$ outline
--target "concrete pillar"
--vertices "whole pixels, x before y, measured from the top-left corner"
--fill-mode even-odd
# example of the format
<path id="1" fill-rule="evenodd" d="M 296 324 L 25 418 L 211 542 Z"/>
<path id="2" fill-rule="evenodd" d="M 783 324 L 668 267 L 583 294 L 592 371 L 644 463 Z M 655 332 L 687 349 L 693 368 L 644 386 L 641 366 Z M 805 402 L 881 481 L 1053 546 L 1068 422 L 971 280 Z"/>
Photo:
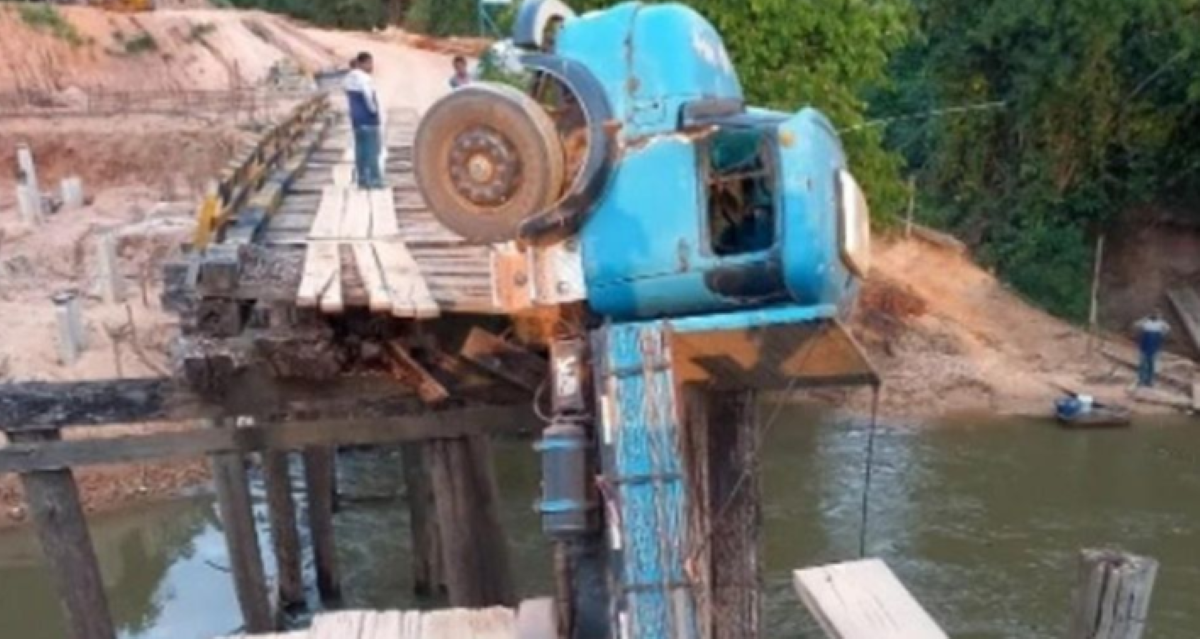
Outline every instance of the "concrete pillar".
<path id="1" fill-rule="evenodd" d="M 105 301 L 115 305 L 125 301 L 124 280 L 120 272 L 119 263 L 116 250 L 116 241 L 112 231 L 100 235 L 98 239 L 97 252 L 101 292 Z"/>
<path id="2" fill-rule="evenodd" d="M 65 291 L 57 294 L 52 298 L 56 308 L 56 316 L 58 331 L 58 342 L 60 358 L 60 363 L 65 366 L 75 363 L 86 346 L 86 338 L 78 298 L 74 291 Z"/>
<path id="3" fill-rule="evenodd" d="M 83 184 L 81 178 L 72 175 L 72 177 L 64 178 L 61 183 L 61 193 L 63 205 L 63 210 L 72 210 L 84 207 L 84 197 Z"/>
<path id="4" fill-rule="evenodd" d="M 22 221 L 27 224 L 34 225 L 40 224 L 42 220 L 42 200 L 39 192 L 35 189 L 19 183 L 15 190 L 19 214 Z"/>
<path id="5" fill-rule="evenodd" d="M 30 147 L 23 143 L 17 145 L 17 162 L 18 174 L 17 197 L 18 207 L 22 220 L 29 224 L 39 224 L 43 216 L 43 206 L 40 188 L 38 182 L 35 162 Z"/>
<path id="6" fill-rule="evenodd" d="M 30 186 L 37 190 L 39 189 L 39 185 L 35 162 L 30 147 L 26 144 L 22 143 L 17 145 L 17 162 L 19 173 L 19 183 L 26 186 Z"/>

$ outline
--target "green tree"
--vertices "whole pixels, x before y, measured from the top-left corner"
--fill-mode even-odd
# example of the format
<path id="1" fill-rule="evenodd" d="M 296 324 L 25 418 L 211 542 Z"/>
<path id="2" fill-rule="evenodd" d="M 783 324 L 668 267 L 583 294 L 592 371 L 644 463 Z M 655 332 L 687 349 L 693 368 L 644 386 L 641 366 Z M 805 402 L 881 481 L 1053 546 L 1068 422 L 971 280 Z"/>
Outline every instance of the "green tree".
<path id="1" fill-rule="evenodd" d="M 969 4 L 951 0 L 917 1 L 924 37 L 892 61 L 896 89 L 890 99 L 910 111 L 934 111 L 948 106 L 1002 103 L 1004 107 L 933 116 L 892 126 L 888 140 L 904 152 L 937 219 L 964 235 L 998 271 L 1034 300 L 1062 315 L 1082 320 L 1087 308 L 1091 237 L 1135 205 L 1159 201 L 1194 190 L 1200 89 L 1194 69 L 1200 58 L 1197 0 L 983 0 Z"/>

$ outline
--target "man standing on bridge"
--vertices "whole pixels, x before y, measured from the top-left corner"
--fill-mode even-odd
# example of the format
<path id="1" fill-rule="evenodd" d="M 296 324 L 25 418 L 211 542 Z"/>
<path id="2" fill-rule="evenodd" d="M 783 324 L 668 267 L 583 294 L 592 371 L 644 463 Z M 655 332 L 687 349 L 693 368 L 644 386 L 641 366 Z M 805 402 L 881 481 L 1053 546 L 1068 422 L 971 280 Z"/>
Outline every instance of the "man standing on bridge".
<path id="1" fill-rule="evenodd" d="M 1153 387 L 1156 374 L 1156 361 L 1170 328 L 1169 324 L 1163 319 L 1160 311 L 1155 310 L 1151 315 L 1138 321 L 1135 326 L 1138 332 L 1138 340 L 1141 357 L 1138 378 L 1138 385 L 1142 387 Z"/>
<path id="2" fill-rule="evenodd" d="M 374 68 L 372 54 L 363 51 L 355 58 L 354 63 L 344 83 L 344 87 L 348 100 L 350 117 L 354 133 L 355 159 L 358 187 L 365 189 L 384 189 L 381 167 L 381 122 L 379 101 L 372 76 Z"/>

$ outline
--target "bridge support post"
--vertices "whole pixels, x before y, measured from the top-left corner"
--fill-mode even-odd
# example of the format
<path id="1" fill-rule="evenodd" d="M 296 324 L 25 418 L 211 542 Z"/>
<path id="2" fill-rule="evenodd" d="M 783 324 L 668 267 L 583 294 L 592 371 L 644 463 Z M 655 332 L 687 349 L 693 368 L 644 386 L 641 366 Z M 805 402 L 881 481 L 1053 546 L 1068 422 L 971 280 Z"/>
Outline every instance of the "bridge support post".
<path id="1" fill-rule="evenodd" d="M 243 454 L 235 452 L 211 454 L 210 461 L 216 489 L 221 520 L 237 597 L 247 632 L 254 633 L 269 632 L 275 627 L 267 591 L 266 582 Z"/>
<path id="2" fill-rule="evenodd" d="M 429 597 L 444 593 L 446 588 L 442 565 L 440 533 L 436 516 L 436 509 L 427 460 L 426 446 L 422 444 L 407 444 L 402 447 L 403 470 L 405 477 L 407 502 L 409 507 L 413 554 L 412 562 L 414 595 Z"/>
<path id="3" fill-rule="evenodd" d="M 323 603 L 334 604 L 341 600 L 341 584 L 337 559 L 333 520 L 335 480 L 334 467 L 336 460 L 333 447 L 310 447 L 304 451 L 306 486 L 308 505 L 308 519 L 314 552 L 318 591 Z"/>
<path id="4" fill-rule="evenodd" d="M 432 441 L 426 447 L 438 522 L 445 580 L 451 606 L 472 608 L 498 605 L 511 606 L 517 602 L 507 541 L 499 517 L 499 492 L 495 478 L 490 441 L 484 435 L 464 438 Z"/>
<path id="5" fill-rule="evenodd" d="M 262 453 L 263 472 L 265 480 L 271 535 L 277 568 L 279 601 L 283 608 L 303 606 L 305 602 L 302 571 L 300 546 L 289 465 L 289 455 L 286 451 L 269 450 Z"/>
<path id="6" fill-rule="evenodd" d="M 65 611 L 71 639 L 115 639 L 116 635 L 109 610 L 99 567 L 79 498 L 78 489 L 71 470 L 33 471 L 21 476 L 27 503 L 38 531 L 43 550 Z M 57 431 L 20 434 L 11 436 L 15 442 L 55 441 L 61 437 Z"/>

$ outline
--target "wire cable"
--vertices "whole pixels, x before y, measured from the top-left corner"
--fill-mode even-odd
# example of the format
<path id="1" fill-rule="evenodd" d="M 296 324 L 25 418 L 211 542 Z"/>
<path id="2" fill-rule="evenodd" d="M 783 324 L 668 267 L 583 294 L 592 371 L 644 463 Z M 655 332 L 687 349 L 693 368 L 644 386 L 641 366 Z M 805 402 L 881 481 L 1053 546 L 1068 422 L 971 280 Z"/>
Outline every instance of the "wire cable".
<path id="1" fill-rule="evenodd" d="M 871 420 L 869 430 L 865 462 L 863 488 L 861 499 L 861 511 L 859 549 L 859 559 L 865 559 L 869 525 L 870 495 L 873 473 L 873 464 L 877 431 L 880 394 L 880 386 L 874 385 L 873 390 Z"/>

